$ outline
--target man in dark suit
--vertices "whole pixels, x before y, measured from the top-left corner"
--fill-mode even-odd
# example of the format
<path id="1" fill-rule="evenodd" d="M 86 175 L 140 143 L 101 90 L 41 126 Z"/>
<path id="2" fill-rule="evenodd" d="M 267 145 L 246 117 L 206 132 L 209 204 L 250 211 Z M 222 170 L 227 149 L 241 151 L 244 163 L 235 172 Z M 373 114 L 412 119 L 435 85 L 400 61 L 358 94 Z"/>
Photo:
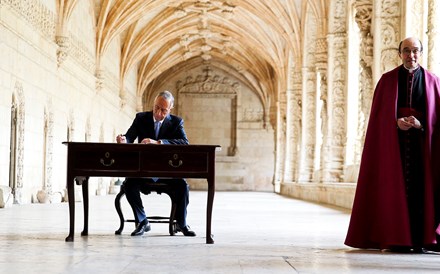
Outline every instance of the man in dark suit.
<path id="1" fill-rule="evenodd" d="M 143 112 L 137 113 L 135 119 L 125 135 L 118 135 L 116 138 L 117 143 L 132 143 L 137 139 L 138 143 L 147 144 L 189 144 L 183 125 L 183 119 L 177 116 L 169 114 L 174 104 L 174 96 L 168 91 L 162 91 L 155 97 L 153 111 Z M 189 201 L 189 189 L 188 185 L 184 179 L 168 179 L 146 178 L 126 178 L 124 185 L 127 199 L 133 210 L 136 220 L 138 224 L 136 228 L 131 234 L 133 236 L 140 236 L 151 229 L 141 199 L 140 193 L 145 185 L 158 180 L 164 183 L 170 184 L 174 187 L 177 206 L 175 216 L 177 223 L 177 230 L 182 232 L 186 236 L 196 236 L 195 232 L 190 229 L 186 222 L 187 208 Z"/>

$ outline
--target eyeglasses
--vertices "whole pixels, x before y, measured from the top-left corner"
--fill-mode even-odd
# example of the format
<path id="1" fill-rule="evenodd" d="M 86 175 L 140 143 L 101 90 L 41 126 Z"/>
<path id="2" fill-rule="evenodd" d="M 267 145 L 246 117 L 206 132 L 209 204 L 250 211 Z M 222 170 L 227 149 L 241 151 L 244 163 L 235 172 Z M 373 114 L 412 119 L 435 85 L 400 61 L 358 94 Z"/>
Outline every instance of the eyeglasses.
<path id="1" fill-rule="evenodd" d="M 402 51 L 403 54 L 406 55 L 410 55 L 412 53 L 415 55 L 417 55 L 421 53 L 421 50 L 418 48 L 408 49 L 410 48 L 404 48 Z"/>
<path id="2" fill-rule="evenodd" d="M 170 109 L 161 108 L 160 106 L 156 105 L 154 107 L 154 111 L 156 112 L 160 111 L 161 113 L 166 115 L 167 114 L 169 113 Z"/>

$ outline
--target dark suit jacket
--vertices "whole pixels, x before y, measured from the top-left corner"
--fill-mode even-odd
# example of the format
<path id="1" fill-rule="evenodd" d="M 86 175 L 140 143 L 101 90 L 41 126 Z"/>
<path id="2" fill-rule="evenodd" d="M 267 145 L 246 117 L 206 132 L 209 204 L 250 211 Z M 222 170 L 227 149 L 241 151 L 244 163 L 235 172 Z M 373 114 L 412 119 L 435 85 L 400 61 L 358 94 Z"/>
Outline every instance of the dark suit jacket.
<path id="1" fill-rule="evenodd" d="M 162 123 L 159 133 L 158 139 L 164 144 L 189 144 L 183 125 L 183 119 L 177 116 L 168 114 Z M 135 118 L 132 124 L 125 135 L 127 143 L 133 143 L 137 138 L 139 143 L 145 138 L 155 139 L 153 114 L 150 110 L 149 112 L 143 112 L 137 113 Z"/>

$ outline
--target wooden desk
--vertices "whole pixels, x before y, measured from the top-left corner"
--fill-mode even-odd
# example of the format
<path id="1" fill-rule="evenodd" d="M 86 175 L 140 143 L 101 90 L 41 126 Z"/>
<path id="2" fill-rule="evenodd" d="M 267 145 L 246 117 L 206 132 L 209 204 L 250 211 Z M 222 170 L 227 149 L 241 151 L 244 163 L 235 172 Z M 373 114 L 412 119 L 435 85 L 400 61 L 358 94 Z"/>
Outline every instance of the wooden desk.
<path id="1" fill-rule="evenodd" d="M 75 182 L 82 186 L 84 210 L 84 229 L 80 235 L 84 236 L 88 235 L 88 214 L 89 210 L 88 183 L 89 177 L 151 177 L 174 178 L 206 178 L 208 183 L 207 208 L 206 231 L 206 244 L 213 244 L 214 242 L 211 232 L 212 209 L 215 190 L 215 151 L 221 147 L 217 145 L 156 145 L 134 144 L 100 143 L 63 142 L 67 147 L 67 185 L 70 221 L 70 229 L 66 241 L 74 241 L 75 205 L 74 188 Z"/>

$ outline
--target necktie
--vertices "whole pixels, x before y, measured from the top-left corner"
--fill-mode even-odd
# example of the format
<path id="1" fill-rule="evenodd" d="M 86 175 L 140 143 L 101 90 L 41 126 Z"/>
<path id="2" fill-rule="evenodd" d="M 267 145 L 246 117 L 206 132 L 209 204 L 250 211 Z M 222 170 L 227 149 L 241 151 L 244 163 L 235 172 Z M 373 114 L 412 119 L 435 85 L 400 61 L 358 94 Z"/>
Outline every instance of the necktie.
<path id="1" fill-rule="evenodd" d="M 155 134 L 155 138 L 157 141 L 158 137 L 160 128 L 160 122 L 158 121 L 156 121 L 154 125 Z"/>
<path id="2" fill-rule="evenodd" d="M 155 136 L 156 141 L 158 138 L 160 127 L 160 122 L 158 121 L 157 120 L 154 124 Z M 155 182 L 158 182 L 156 181 L 160 178 L 155 177 L 151 179 Z"/>

